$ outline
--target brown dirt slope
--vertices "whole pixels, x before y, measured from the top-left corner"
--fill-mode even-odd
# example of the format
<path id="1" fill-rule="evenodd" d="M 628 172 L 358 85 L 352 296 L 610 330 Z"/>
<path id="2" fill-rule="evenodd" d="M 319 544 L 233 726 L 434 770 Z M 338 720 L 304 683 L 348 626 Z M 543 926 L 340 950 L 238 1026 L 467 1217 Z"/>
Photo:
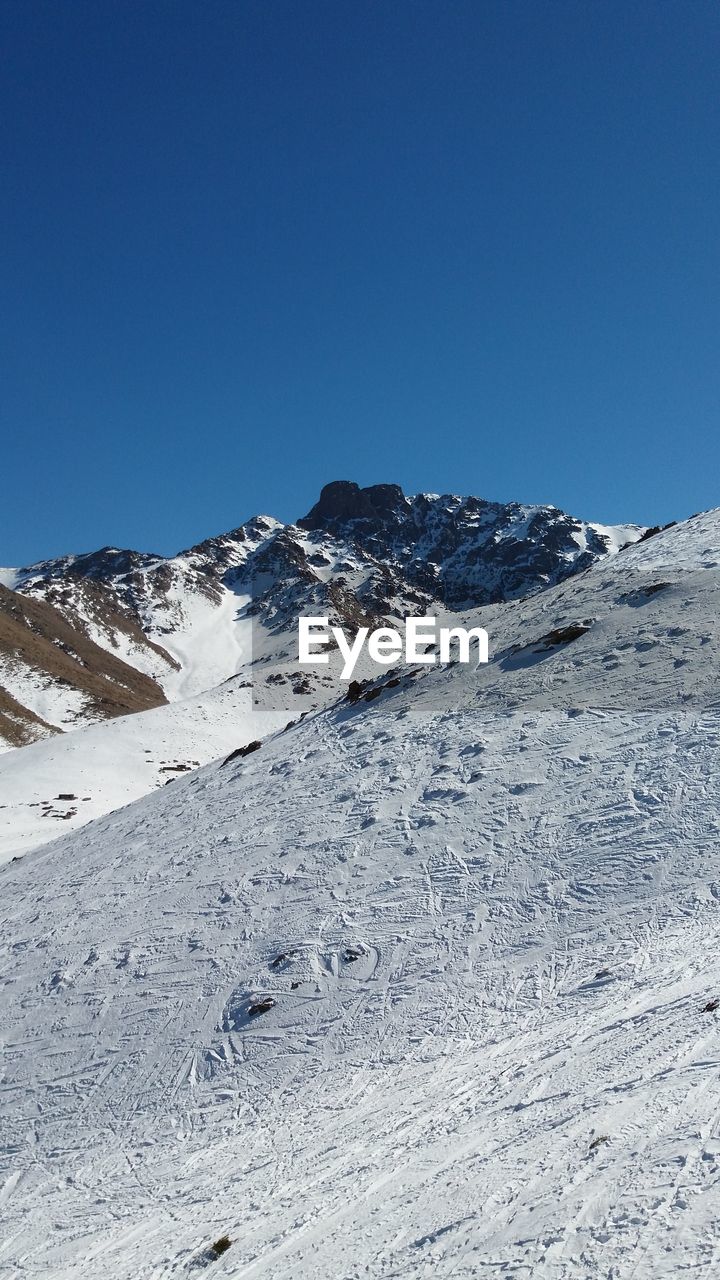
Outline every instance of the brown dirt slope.
<path id="1" fill-rule="evenodd" d="M 25 707 L 9 694 L 4 688 L 0 687 L 0 739 L 12 747 L 28 745 L 39 738 L 60 732 L 56 727 L 49 725 L 29 709 Z"/>
<path id="2" fill-rule="evenodd" d="M 17 665 L 28 671 L 42 684 L 51 682 L 86 694 L 85 712 L 94 717 L 111 717 L 148 709 L 166 703 L 165 695 L 156 682 L 99 646 L 70 624 L 53 606 L 0 586 L 0 690 L 3 696 L 0 706 L 0 734 L 16 746 L 19 732 L 26 741 L 29 733 L 34 739 L 49 727 L 28 709 L 21 706 L 9 690 L 2 688 L 2 672 Z M 20 713 L 23 727 L 9 731 Z"/>
<path id="3" fill-rule="evenodd" d="M 105 637 L 107 644 L 101 639 L 95 641 L 111 651 L 117 647 L 117 636 L 124 635 L 138 650 L 149 649 L 172 669 L 179 670 L 179 663 L 160 645 L 145 635 L 139 620 L 111 584 L 80 576 L 70 570 L 66 579 L 41 578 L 29 584 L 23 584 L 21 594 L 32 599 L 43 600 L 54 607 L 74 629 L 88 635 L 88 621 L 94 625 L 96 637 Z"/>

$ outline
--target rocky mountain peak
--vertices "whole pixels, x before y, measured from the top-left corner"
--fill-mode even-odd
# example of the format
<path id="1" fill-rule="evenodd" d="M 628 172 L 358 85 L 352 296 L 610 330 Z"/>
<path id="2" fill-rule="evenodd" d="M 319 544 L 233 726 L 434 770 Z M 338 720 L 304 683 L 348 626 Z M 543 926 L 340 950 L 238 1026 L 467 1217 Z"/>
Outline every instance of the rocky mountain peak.
<path id="1" fill-rule="evenodd" d="M 397 523 L 406 514 L 409 502 L 398 484 L 378 484 L 362 488 L 355 481 L 337 480 L 329 483 L 323 487 L 318 501 L 304 518 L 297 521 L 298 526 L 308 531 L 331 529 L 350 521 L 360 520 L 376 527 Z"/>
<path id="2" fill-rule="evenodd" d="M 470 495 L 423 493 L 408 498 L 398 484 L 383 483 L 362 487 L 353 481 L 337 480 L 325 485 L 310 512 L 294 526 L 260 515 L 171 557 L 106 546 L 97 551 L 65 557 L 6 572 L 6 579 L 23 597 L 52 606 L 72 629 L 151 679 L 154 693 L 174 701 L 199 694 L 236 675 L 247 659 L 248 625 L 256 636 L 271 636 L 270 649 L 290 645 L 298 615 L 319 613 L 357 624 L 360 617 L 399 619 L 410 613 L 469 609 L 530 595 L 569 578 L 639 537 L 644 530 L 635 526 L 608 527 L 579 520 L 554 507 L 493 502 Z M 42 713 L 46 675 L 14 660 L 0 668 L 0 685 L 14 701 Z M 89 706 L 82 680 L 67 681 L 68 697 L 50 728 L 73 723 L 78 706 Z"/>

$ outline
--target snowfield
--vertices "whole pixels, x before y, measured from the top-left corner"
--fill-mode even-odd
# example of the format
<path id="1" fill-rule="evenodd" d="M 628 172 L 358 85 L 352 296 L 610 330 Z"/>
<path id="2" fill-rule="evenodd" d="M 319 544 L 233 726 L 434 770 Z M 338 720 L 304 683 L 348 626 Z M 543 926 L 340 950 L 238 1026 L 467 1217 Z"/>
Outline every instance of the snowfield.
<path id="1" fill-rule="evenodd" d="M 57 838 L 60 831 L 74 830 L 103 815 L 123 807 L 188 772 L 285 727 L 293 719 L 312 713 L 337 694 L 333 675 L 312 673 L 297 688 L 297 667 L 280 662 L 262 669 L 276 684 L 250 678 L 253 672 L 243 672 L 204 694 L 132 715 L 127 715 L 0 754 L 0 865 Z M 340 666 L 339 658 L 335 657 L 330 671 Z M 366 675 L 370 667 L 366 659 L 362 671 Z"/>
<path id="2" fill-rule="evenodd" d="M 491 663 L 477 671 L 458 664 L 386 674 L 355 704 L 339 695 L 244 758 L 209 765 L 0 869 L 2 1096 L 0 1274 L 16 1280 L 197 1280 L 203 1276 L 272 1280 L 449 1280 L 501 1276 L 553 1280 L 656 1280 L 717 1276 L 720 1265 L 719 943 L 720 859 L 720 678 L 716 623 L 720 567 L 720 514 L 713 511 L 654 537 L 543 593 L 472 614 L 490 634 Z M 211 1245 L 227 1234 L 231 1247 L 219 1254 Z"/>

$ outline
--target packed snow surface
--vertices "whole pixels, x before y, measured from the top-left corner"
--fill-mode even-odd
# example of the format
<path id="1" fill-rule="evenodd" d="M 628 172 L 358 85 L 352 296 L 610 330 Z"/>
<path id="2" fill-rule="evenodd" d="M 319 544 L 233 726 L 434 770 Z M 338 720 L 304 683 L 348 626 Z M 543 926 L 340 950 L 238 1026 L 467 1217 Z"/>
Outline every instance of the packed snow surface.
<path id="1" fill-rule="evenodd" d="M 58 1280 L 177 1280 L 202 1276 L 305 1280 L 504 1276 L 560 1280 L 713 1277 L 720 1267 L 720 1051 L 717 1020 L 720 875 L 720 708 L 717 649 L 720 519 L 711 512 L 539 596 L 483 612 L 494 660 L 479 672 L 459 665 L 398 674 L 372 701 L 337 700 L 243 758 L 212 764 L 3 868 L 0 902 L 3 1074 L 0 1274 Z M 226 1234 L 227 1252 L 211 1249 Z"/>
<path id="2" fill-rule="evenodd" d="M 284 727 L 291 719 L 281 687 L 277 692 L 242 678 L 231 680 L 206 693 L 145 712 L 120 717 L 70 733 L 52 737 L 0 755 L 0 864 L 8 861 L 135 800 L 193 770 Z M 325 700 L 315 682 L 308 694 L 293 697 L 295 716 L 307 714 Z"/>

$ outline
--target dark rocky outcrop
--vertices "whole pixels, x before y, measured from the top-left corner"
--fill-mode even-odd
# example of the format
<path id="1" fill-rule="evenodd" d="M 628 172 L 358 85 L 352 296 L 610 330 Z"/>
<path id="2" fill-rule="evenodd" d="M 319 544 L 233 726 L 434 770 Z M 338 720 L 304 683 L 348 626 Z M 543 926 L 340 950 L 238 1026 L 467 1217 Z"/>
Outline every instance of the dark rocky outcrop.
<path id="1" fill-rule="evenodd" d="M 261 748 L 262 744 L 259 740 L 255 740 L 244 746 L 237 748 L 226 757 L 223 761 L 223 766 L 238 758 L 243 758 L 253 753 Z"/>
<path id="2" fill-rule="evenodd" d="M 360 521 L 369 526 L 380 528 L 386 525 L 398 524 L 406 513 L 409 503 L 400 486 L 395 484 L 379 484 L 363 488 L 351 481 L 333 481 L 323 487 L 318 501 L 306 516 L 297 521 L 298 526 L 309 531 L 325 529 L 335 531 L 348 522 Z"/>

